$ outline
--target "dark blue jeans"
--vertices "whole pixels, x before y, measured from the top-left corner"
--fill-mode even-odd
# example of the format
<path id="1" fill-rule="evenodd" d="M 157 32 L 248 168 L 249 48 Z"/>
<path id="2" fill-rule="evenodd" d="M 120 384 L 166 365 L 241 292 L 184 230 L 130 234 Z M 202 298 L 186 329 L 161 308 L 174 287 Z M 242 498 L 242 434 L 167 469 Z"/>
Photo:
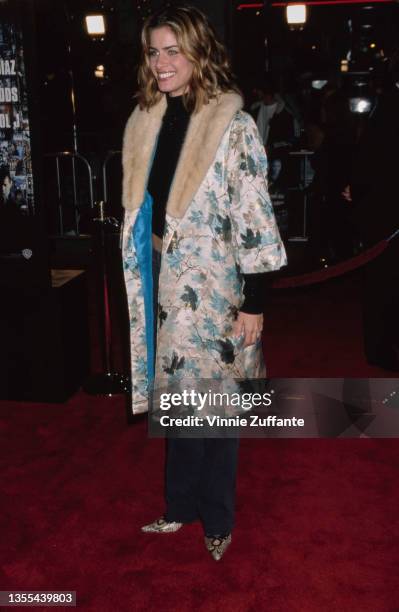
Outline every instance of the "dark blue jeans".
<path id="1" fill-rule="evenodd" d="M 201 519 L 205 533 L 209 535 L 223 535 L 231 532 L 234 524 L 235 493 L 239 438 L 213 438 L 205 439 L 169 438 L 167 442 L 165 477 L 166 520 L 186 523 Z M 153 273 L 155 328 L 155 339 L 156 335 L 158 304 L 158 290 L 161 254 L 153 249 Z"/>

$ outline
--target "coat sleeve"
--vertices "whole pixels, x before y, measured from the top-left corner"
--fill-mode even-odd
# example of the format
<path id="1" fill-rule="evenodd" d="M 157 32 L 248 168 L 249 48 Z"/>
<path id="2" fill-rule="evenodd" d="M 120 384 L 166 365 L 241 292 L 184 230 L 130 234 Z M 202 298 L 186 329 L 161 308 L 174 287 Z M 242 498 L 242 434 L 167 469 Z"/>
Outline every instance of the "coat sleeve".
<path id="1" fill-rule="evenodd" d="M 279 232 L 268 191 L 267 178 L 267 160 L 265 150 L 260 140 L 259 133 L 255 123 L 251 116 L 240 110 L 233 119 L 231 124 L 227 162 L 227 179 L 231 213 L 232 235 L 236 251 L 236 259 L 243 274 L 267 272 L 279 269 L 287 263 L 286 254 Z"/>

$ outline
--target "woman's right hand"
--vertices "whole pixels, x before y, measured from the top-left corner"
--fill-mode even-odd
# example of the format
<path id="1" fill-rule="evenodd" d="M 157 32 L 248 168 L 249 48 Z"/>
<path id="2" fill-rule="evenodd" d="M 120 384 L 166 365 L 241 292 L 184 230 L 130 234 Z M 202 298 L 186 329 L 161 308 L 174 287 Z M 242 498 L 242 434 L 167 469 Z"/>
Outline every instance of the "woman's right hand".
<path id="1" fill-rule="evenodd" d="M 236 320 L 233 325 L 233 336 L 239 336 L 244 335 L 244 348 L 251 345 L 255 344 L 262 334 L 263 328 L 263 314 L 253 314 L 245 313 L 240 311 Z"/>

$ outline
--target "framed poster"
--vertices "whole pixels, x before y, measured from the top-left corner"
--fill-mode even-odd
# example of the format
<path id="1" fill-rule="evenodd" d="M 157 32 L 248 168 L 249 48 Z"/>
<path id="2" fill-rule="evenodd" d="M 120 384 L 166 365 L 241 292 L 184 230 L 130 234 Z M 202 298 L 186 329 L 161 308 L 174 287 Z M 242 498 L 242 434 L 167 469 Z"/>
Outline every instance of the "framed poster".
<path id="1" fill-rule="evenodd" d="M 47 252 L 47 240 L 40 208 L 40 159 L 38 139 L 38 108 L 36 91 L 37 87 L 34 65 L 35 59 L 34 32 L 34 0 L 0 0 L 0 204 L 0 284 L 23 289 L 28 286 L 49 286 L 50 276 Z"/>
<path id="2" fill-rule="evenodd" d="M 0 7 L 2 18 L 0 24 L 0 155 L 1 205 L 15 207 L 20 214 L 26 215 L 33 214 L 35 209 L 31 148 L 31 134 L 29 116 L 27 80 L 22 28 L 18 21 L 15 11 L 11 11 L 10 2 L 1 2 Z"/>

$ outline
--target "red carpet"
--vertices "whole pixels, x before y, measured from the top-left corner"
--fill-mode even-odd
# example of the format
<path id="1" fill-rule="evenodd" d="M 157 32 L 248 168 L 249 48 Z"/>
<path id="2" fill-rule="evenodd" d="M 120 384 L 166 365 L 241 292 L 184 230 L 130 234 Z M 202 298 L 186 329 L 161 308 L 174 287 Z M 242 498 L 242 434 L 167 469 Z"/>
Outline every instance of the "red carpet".
<path id="1" fill-rule="evenodd" d="M 315 286 L 294 290 L 272 291 L 266 305 L 264 317 L 265 323 L 264 345 L 269 377 L 338 377 L 381 378 L 399 377 L 398 373 L 367 365 L 363 352 L 361 309 L 359 301 L 360 287 L 360 272 L 356 272 Z"/>
<path id="2" fill-rule="evenodd" d="M 215 611 L 225 608 L 236 611 L 269 610 L 274 612 L 305 611 L 392 612 L 399 609 L 398 560 L 398 517 L 399 491 L 397 486 L 399 450 L 396 440 L 242 440 L 236 528 L 231 549 L 219 565 L 212 561 L 203 547 L 200 525 L 187 526 L 177 533 L 160 536 L 140 534 L 138 526 L 157 515 L 162 507 L 162 479 L 163 441 L 146 439 L 145 423 L 126 428 L 122 401 L 90 398 L 80 394 L 63 407 L 3 404 L 1 423 L 2 436 L 1 589 L 76 590 L 80 609 L 94 611 L 142 610 Z"/>
<path id="3" fill-rule="evenodd" d="M 287 612 L 397 612 L 399 608 L 399 584 L 396 576 L 399 561 L 398 486 L 399 444 L 393 439 L 375 440 L 242 440 L 237 501 L 237 524 L 231 548 L 219 565 L 211 560 L 204 547 L 200 525 L 186 526 L 179 533 L 160 536 L 140 534 L 139 525 L 157 516 L 162 508 L 163 441 L 146 439 L 146 421 L 127 427 L 123 399 L 98 399 L 79 393 L 63 406 L 0 402 L 2 500 L 0 510 L 0 590 L 77 590 L 78 609 L 96 612 L 140 611 L 185 612 L 254 611 Z M 272 296 L 266 318 L 266 341 L 270 372 L 275 376 L 387 376 L 381 369 L 366 370 L 362 359 L 356 288 L 338 293 L 335 285 L 309 292 Z"/>

